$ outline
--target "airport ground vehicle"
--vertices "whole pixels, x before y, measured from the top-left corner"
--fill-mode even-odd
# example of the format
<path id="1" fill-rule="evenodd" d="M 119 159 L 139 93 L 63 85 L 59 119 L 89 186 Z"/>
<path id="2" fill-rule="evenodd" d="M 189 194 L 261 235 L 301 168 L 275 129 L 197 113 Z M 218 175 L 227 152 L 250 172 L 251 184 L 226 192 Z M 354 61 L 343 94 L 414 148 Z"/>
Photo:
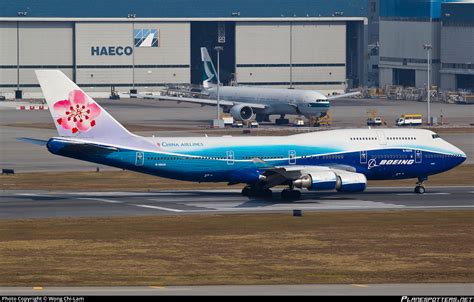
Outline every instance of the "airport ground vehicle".
<path id="1" fill-rule="evenodd" d="M 343 129 L 305 133 L 287 136 L 203 137 L 143 137 L 131 133 L 59 70 L 41 70 L 36 73 L 59 136 L 44 140 L 24 138 L 22 140 L 46 147 L 53 154 L 163 177 L 196 182 L 226 182 L 230 184 L 247 184 L 242 191 L 243 195 L 270 197 L 272 193 L 270 188 L 280 185 L 289 186 L 281 193 L 283 198 L 299 198 L 301 193 L 297 188 L 312 190 L 336 190 L 340 192 L 361 192 L 365 190 L 368 179 L 393 179 L 418 178 L 415 193 L 425 193 L 423 184 L 429 176 L 449 170 L 465 161 L 466 156 L 460 149 L 445 141 L 432 131 L 421 129 Z"/>
<path id="2" fill-rule="evenodd" d="M 229 127 L 233 125 L 234 121 L 233 117 L 231 116 L 222 116 L 223 122 L 224 120 L 224 125 L 225 127 Z"/>
<path id="3" fill-rule="evenodd" d="M 232 125 L 232 127 L 237 128 L 243 128 L 243 126 L 244 126 L 242 121 L 235 121 Z"/>
<path id="4" fill-rule="evenodd" d="M 378 111 L 374 109 L 371 109 L 367 110 L 367 112 L 368 116 L 367 123 L 368 126 L 379 126 L 386 125 L 386 122 L 378 115 Z"/>
<path id="5" fill-rule="evenodd" d="M 295 118 L 294 125 L 294 126 L 298 127 L 302 127 L 305 126 L 305 123 L 303 119 L 299 118 L 297 118 L 296 120 Z"/>
<path id="6" fill-rule="evenodd" d="M 256 121 L 252 121 L 248 122 L 248 127 L 251 128 L 258 128 L 259 126 L 258 122 Z"/>
<path id="7" fill-rule="evenodd" d="M 367 121 L 367 125 L 370 126 L 380 126 L 384 123 L 382 123 L 382 119 L 379 117 L 376 117 L 372 118 L 368 118 Z"/>
<path id="8" fill-rule="evenodd" d="M 422 115 L 420 114 L 404 114 L 399 118 L 397 119 L 396 124 L 398 126 L 417 126 L 422 124 Z"/>

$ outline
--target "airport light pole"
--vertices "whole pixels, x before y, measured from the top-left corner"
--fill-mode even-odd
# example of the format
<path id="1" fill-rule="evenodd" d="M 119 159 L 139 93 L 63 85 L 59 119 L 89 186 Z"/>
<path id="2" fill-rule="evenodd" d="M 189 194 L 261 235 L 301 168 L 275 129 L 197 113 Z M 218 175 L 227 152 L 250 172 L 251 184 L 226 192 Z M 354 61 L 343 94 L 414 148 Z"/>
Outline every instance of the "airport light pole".
<path id="1" fill-rule="evenodd" d="M 426 51 L 427 49 L 427 124 L 430 125 L 431 125 L 431 121 L 430 102 L 430 62 L 430 52 L 432 48 L 432 45 L 430 44 L 424 44 L 423 47 Z"/>
<path id="2" fill-rule="evenodd" d="M 221 119 L 220 118 L 220 94 L 219 90 L 220 82 L 220 52 L 223 51 L 223 47 L 221 46 L 217 46 L 213 48 L 216 50 L 217 54 L 217 120 Z"/>

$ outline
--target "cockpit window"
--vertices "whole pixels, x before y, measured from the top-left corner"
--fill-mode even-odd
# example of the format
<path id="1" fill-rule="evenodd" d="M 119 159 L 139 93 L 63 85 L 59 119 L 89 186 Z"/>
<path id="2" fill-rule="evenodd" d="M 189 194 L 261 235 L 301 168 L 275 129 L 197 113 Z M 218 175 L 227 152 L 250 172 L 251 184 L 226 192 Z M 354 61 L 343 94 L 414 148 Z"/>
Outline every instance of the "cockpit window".
<path id="1" fill-rule="evenodd" d="M 432 134 L 432 138 L 434 139 L 439 138 L 441 137 L 437 134 Z"/>
<path id="2" fill-rule="evenodd" d="M 328 103 L 326 100 L 318 99 L 313 103 L 308 103 L 308 107 L 316 107 L 327 106 L 327 102 Z M 321 104 L 322 103 L 324 104 Z"/>

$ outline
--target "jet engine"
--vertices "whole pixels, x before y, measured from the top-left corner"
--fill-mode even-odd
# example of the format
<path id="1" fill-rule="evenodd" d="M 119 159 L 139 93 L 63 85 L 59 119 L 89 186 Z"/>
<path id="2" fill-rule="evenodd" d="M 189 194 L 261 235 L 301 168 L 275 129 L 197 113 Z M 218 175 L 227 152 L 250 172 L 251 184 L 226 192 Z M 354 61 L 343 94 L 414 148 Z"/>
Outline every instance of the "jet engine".
<path id="1" fill-rule="evenodd" d="M 337 175 L 337 179 L 336 190 L 339 192 L 360 192 L 364 191 L 367 185 L 367 180 L 364 174 L 351 172 L 340 170 L 342 171 L 336 171 Z"/>
<path id="2" fill-rule="evenodd" d="M 365 175 L 358 173 L 341 170 L 322 169 L 317 171 L 309 171 L 309 173 L 293 181 L 293 185 L 298 188 L 305 188 L 309 190 L 331 190 L 335 189 L 339 192 L 361 192 L 365 190 L 367 183 Z"/>
<path id="3" fill-rule="evenodd" d="M 252 108 L 243 104 L 239 104 L 241 105 L 237 105 L 233 106 L 230 110 L 230 113 L 234 119 L 243 121 L 247 121 L 251 120 L 254 114 Z"/>
<path id="4" fill-rule="evenodd" d="M 323 171 L 312 172 L 299 178 L 293 181 L 293 185 L 298 188 L 305 188 L 309 190 L 332 190 L 336 188 L 337 180 L 337 176 L 333 171 L 329 170 L 321 170 Z"/>

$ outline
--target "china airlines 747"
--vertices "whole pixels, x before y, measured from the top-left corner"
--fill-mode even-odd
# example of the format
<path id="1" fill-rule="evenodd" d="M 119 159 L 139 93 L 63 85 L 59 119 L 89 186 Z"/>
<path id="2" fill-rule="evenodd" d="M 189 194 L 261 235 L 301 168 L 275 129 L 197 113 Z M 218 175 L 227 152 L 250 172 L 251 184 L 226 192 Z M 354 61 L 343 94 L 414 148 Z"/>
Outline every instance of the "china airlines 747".
<path id="1" fill-rule="evenodd" d="M 414 192 L 425 193 L 423 183 L 429 176 L 452 169 L 465 161 L 466 155 L 461 150 L 444 140 L 432 131 L 419 129 L 349 129 L 333 130 L 284 136 L 259 137 L 142 137 L 131 133 L 59 70 L 38 70 L 37 76 L 59 135 L 46 141 L 31 139 L 23 139 L 46 147 L 53 154 L 163 177 L 196 182 L 226 182 L 230 184 L 244 184 L 243 194 L 249 196 L 268 196 L 272 194 L 271 188 L 278 185 L 288 186 L 281 194 L 283 198 L 299 198 L 301 193 L 298 189 L 318 190 L 336 190 L 340 192 L 358 192 L 366 190 L 367 179 L 390 180 L 413 178 L 418 179 Z"/>

